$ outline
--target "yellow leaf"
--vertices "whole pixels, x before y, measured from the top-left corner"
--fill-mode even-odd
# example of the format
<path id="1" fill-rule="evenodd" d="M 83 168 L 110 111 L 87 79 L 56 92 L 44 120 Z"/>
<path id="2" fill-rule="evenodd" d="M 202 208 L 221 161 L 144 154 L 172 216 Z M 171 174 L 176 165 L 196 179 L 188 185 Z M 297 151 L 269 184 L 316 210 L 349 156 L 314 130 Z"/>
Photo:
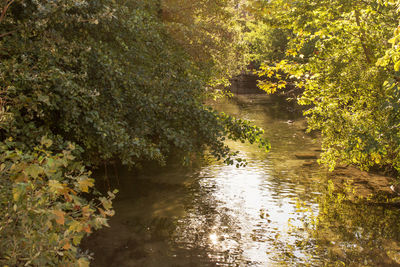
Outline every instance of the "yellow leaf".
<path id="1" fill-rule="evenodd" d="M 73 239 L 73 243 L 76 247 L 77 246 L 80 244 L 82 237 L 83 236 L 75 236 Z"/>
<path id="2" fill-rule="evenodd" d="M 81 267 L 89 267 L 89 262 L 88 260 L 84 258 L 80 258 L 78 261 L 78 266 Z"/>
<path id="3" fill-rule="evenodd" d="M 83 224 L 78 221 L 74 221 L 70 224 L 69 229 L 70 231 L 75 232 L 81 232 L 83 227 L 82 225 Z"/>
<path id="4" fill-rule="evenodd" d="M 51 192 L 55 193 L 59 193 L 63 192 L 64 188 L 62 184 L 59 181 L 55 180 L 49 180 L 48 185 L 49 183 L 49 187 L 51 191 Z"/>
<path id="5" fill-rule="evenodd" d="M 14 201 L 18 201 L 20 197 L 21 193 L 21 191 L 16 188 L 13 188 L 13 197 Z"/>
<path id="6" fill-rule="evenodd" d="M 397 71 L 399 71 L 400 69 L 400 61 L 397 61 L 394 66 L 394 70 Z"/>
<path id="7" fill-rule="evenodd" d="M 375 162 L 376 164 L 380 164 L 381 160 L 381 156 L 378 154 L 376 154 L 374 158 L 375 158 Z"/>
<path id="8" fill-rule="evenodd" d="M 68 149 L 73 150 L 75 150 L 75 144 L 71 143 L 68 143 Z"/>
<path id="9" fill-rule="evenodd" d="M 280 82 L 277 87 L 279 88 L 277 89 L 285 88 L 286 86 L 286 82 Z"/>
<path id="10" fill-rule="evenodd" d="M 59 210 L 54 210 L 53 213 L 56 217 L 56 219 L 55 219 L 58 224 L 64 225 L 65 221 L 64 215 L 66 214 L 63 211 Z"/>
<path id="11" fill-rule="evenodd" d="M 48 149 L 53 143 L 53 141 L 49 139 L 45 136 L 44 135 L 41 139 L 41 144 L 47 147 Z"/>
<path id="12" fill-rule="evenodd" d="M 24 172 L 28 175 L 34 178 L 38 178 L 39 175 L 43 173 L 43 168 L 41 166 L 34 164 L 29 166 L 25 169 L 26 170 Z"/>
<path id="13" fill-rule="evenodd" d="M 98 199 L 101 201 L 101 202 L 103 206 L 106 210 L 108 210 L 112 208 L 112 202 L 108 199 L 104 197 L 102 197 Z"/>
<path id="14" fill-rule="evenodd" d="M 19 201 L 21 198 L 22 195 L 23 197 L 26 193 L 27 184 L 19 183 L 12 189 L 13 195 L 14 202 L 15 201 Z"/>
<path id="15" fill-rule="evenodd" d="M 79 178 L 78 182 L 80 190 L 83 192 L 89 192 L 89 187 L 92 187 L 94 184 L 94 179 L 85 177 L 86 178 Z"/>

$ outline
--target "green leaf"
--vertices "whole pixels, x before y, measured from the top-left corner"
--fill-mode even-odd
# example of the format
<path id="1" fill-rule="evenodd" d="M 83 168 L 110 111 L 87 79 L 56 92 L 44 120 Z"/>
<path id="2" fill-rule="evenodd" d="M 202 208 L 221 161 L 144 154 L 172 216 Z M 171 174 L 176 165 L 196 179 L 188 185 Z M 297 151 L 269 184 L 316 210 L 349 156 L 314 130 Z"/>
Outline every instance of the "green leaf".
<path id="1" fill-rule="evenodd" d="M 53 143 L 53 141 L 49 139 L 45 136 L 44 135 L 41 139 L 41 144 L 45 146 L 47 148 L 49 148 Z"/>
<path id="2" fill-rule="evenodd" d="M 37 177 L 38 179 L 39 175 L 44 173 L 43 167 L 40 166 L 36 164 L 34 164 L 29 166 L 25 169 L 25 173 L 30 176 L 36 179 Z"/>
<path id="3" fill-rule="evenodd" d="M 400 61 L 397 61 L 394 65 L 394 69 L 395 71 L 399 71 L 400 69 Z"/>

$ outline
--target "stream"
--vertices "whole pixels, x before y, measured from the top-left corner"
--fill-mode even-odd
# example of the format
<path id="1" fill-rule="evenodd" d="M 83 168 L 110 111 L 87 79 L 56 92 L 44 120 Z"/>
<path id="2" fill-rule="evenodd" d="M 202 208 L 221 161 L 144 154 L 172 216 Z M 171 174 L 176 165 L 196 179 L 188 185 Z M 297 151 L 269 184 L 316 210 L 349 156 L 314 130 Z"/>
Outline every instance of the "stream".
<path id="1" fill-rule="evenodd" d="M 240 155 L 248 160 L 248 166 L 241 169 L 211 160 L 195 162 L 192 167 L 170 164 L 165 167 L 152 167 L 135 174 L 126 170 L 118 170 L 118 194 L 114 204 L 116 215 L 110 219 L 110 227 L 96 232 L 85 241 L 83 247 L 93 252 L 94 261 L 90 265 L 96 267 L 120 267 L 141 266 L 145 267 L 216 266 L 400 266 L 400 207 L 390 193 L 388 179 L 382 176 L 363 173 L 351 168 L 343 168 L 334 173 L 330 173 L 315 162 L 320 152 L 318 137 L 305 133 L 306 123 L 299 112 L 294 112 L 291 107 L 269 96 L 262 95 L 240 95 L 228 100 L 222 100 L 211 105 L 216 109 L 243 119 L 248 119 L 264 129 L 273 149 L 266 154 L 255 145 L 232 142 L 227 143 L 233 148 L 240 151 Z M 379 200 L 370 201 L 368 195 L 378 192 Z M 339 187 L 352 196 L 332 192 Z M 354 197 L 357 190 L 361 192 L 364 198 Z"/>

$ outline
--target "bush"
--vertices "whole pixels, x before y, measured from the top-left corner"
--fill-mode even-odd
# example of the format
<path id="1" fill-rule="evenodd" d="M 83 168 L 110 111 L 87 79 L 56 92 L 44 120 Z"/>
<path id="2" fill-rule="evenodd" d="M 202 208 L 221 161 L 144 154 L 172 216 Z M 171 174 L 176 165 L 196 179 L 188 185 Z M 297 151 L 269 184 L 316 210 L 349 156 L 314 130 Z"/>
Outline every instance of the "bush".
<path id="1" fill-rule="evenodd" d="M 115 196 L 110 191 L 108 197 L 96 197 L 90 196 L 91 201 L 86 199 L 90 193 L 94 193 L 92 188 L 94 180 L 90 178 L 90 174 L 81 163 L 73 161 L 74 157 L 71 152 L 74 148 L 73 144 L 57 155 L 47 151 L 52 142 L 44 137 L 41 146 L 35 148 L 33 153 L 24 153 L 15 148 L 10 139 L 0 144 L 1 153 L 0 194 L 0 264 L 6 266 L 89 266 L 89 256 L 80 250 L 78 246 L 82 238 L 95 230 L 107 225 L 107 217 L 113 215 L 111 201 Z"/>

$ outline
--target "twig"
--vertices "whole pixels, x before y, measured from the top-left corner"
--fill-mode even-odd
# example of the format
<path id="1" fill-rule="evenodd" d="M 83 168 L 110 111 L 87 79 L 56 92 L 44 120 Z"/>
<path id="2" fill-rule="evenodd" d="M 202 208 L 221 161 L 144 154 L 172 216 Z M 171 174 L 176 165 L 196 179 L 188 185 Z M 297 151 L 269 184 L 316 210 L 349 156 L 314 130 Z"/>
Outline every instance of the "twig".
<path id="1" fill-rule="evenodd" d="M 2 34 L 0 34 L 0 38 L 4 37 L 8 35 L 10 35 L 16 32 L 18 30 L 14 30 L 14 31 L 7 32 Z"/>
<path id="2" fill-rule="evenodd" d="M 120 187 L 120 183 L 119 178 L 117 167 L 115 161 L 113 164 L 115 176 L 117 181 L 118 189 Z"/>
<path id="3" fill-rule="evenodd" d="M 107 168 L 107 163 L 104 163 L 104 177 L 106 185 L 108 190 L 111 190 L 110 181 L 108 177 Z"/>
<path id="4" fill-rule="evenodd" d="M 15 0 L 11 0 L 2 10 L 0 17 L 0 23 L 2 22 L 5 16 L 7 11 L 10 6 Z"/>
<path id="5" fill-rule="evenodd" d="M 366 56 L 366 60 L 368 64 L 371 64 L 371 52 L 369 48 L 366 44 L 366 35 L 365 31 L 362 27 L 360 20 L 360 14 L 358 9 L 355 9 L 355 15 L 356 23 L 360 30 L 360 36 L 359 36 L 362 48 L 363 48 L 365 56 Z"/>

